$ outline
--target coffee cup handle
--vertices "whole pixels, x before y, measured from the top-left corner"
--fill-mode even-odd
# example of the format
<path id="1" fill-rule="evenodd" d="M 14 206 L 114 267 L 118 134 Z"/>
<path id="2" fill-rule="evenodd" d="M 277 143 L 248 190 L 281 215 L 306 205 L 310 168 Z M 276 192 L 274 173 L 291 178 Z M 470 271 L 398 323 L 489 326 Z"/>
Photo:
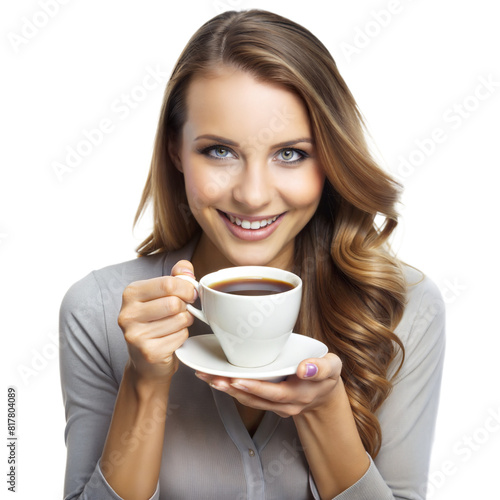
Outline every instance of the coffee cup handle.
<path id="1" fill-rule="evenodd" d="M 202 310 L 198 309 L 192 305 L 191 304 L 187 304 L 187 310 L 197 318 L 204 322 L 208 325 L 208 321 L 205 315 Z M 190 277 L 191 276 L 183 275 L 177 275 L 176 277 L 184 280 L 187 281 L 192 284 L 195 288 L 198 293 L 199 291 L 199 284 L 195 279 Z"/>

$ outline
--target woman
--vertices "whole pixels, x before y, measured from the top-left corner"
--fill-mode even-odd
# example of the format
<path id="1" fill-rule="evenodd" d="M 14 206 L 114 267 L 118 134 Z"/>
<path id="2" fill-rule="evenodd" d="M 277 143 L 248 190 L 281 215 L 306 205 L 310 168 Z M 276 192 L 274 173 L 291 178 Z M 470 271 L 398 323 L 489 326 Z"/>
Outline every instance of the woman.
<path id="1" fill-rule="evenodd" d="M 70 288 L 61 308 L 61 372 L 66 409 L 68 458 L 65 491 L 66 498 L 97 499 L 362 499 L 423 498 L 437 407 L 444 348 L 443 304 L 434 284 L 390 254 L 387 241 L 397 223 L 398 186 L 372 159 L 365 144 L 360 114 L 328 51 L 309 31 L 288 20 L 265 11 L 225 12 L 203 25 L 183 51 L 166 89 L 150 171 L 135 221 L 151 201 L 154 212 L 154 230 L 138 249 L 140 258 L 94 272 Z M 174 354 L 187 338 L 210 332 L 186 311 L 186 304 L 196 301 L 195 288 L 177 275 L 201 276 L 224 267 L 251 264 L 288 268 L 301 276 L 304 283 L 303 303 L 295 331 L 327 343 L 330 352 L 322 359 L 303 359 L 295 375 L 278 384 L 208 375 L 181 365 Z M 376 215 L 385 219 L 377 226 Z"/>

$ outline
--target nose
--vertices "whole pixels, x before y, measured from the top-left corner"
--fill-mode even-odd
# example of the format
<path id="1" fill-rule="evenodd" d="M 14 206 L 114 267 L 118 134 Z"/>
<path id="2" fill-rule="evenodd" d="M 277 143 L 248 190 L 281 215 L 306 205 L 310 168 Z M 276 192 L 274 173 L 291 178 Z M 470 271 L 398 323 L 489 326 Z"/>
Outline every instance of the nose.
<path id="1" fill-rule="evenodd" d="M 233 198 L 239 203 L 246 206 L 247 208 L 255 210 L 266 206 L 271 201 L 274 191 L 274 187 L 271 174 L 270 174 L 268 165 L 264 162 L 248 162 L 239 176 L 233 188 Z"/>

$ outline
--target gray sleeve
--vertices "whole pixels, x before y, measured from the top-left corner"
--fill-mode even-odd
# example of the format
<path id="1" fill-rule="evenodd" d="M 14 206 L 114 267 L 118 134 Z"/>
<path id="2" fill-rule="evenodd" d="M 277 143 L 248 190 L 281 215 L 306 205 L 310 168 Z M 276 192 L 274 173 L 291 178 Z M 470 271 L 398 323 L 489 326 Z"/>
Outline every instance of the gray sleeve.
<path id="1" fill-rule="evenodd" d="M 60 311 L 60 366 L 62 390 L 66 416 L 65 438 L 67 449 L 67 458 L 64 493 L 64 500 L 117 500 L 121 498 L 110 487 L 103 476 L 99 462 L 113 412 L 119 385 L 113 374 L 111 369 L 103 300 L 100 288 L 92 272 L 69 289 L 63 300 Z M 159 499 L 158 488 L 152 499 Z M 110 462 L 119 463 L 119 457 L 115 457 Z M 114 463 L 107 463 L 102 467 L 113 467 Z"/>
<path id="2" fill-rule="evenodd" d="M 382 446 L 374 461 L 370 458 L 370 467 L 363 477 L 356 483 L 333 499 L 336 500 L 422 500 L 426 498 L 427 478 L 438 406 L 444 357 L 445 337 L 445 308 L 440 292 L 432 282 L 426 278 L 411 293 L 411 297 L 402 320 L 396 331 L 405 344 L 405 361 L 401 370 L 394 380 L 393 390 L 377 413 L 382 430 Z"/>

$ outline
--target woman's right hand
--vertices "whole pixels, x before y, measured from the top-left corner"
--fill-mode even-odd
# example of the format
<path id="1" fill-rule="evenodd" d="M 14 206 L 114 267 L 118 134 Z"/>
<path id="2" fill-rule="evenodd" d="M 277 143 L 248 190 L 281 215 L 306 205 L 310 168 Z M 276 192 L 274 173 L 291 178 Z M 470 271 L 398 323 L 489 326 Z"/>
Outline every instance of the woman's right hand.
<path id="1" fill-rule="evenodd" d="M 193 303 L 196 299 L 196 292 L 192 284 L 175 276 L 183 274 L 194 277 L 193 266 L 189 261 L 181 260 L 172 269 L 172 275 L 134 282 L 127 286 L 123 293 L 121 310 L 118 317 L 118 323 L 124 334 L 129 353 L 129 365 L 140 379 L 165 383 L 170 381 L 178 366 L 178 361 L 174 354 L 175 350 L 181 346 L 188 337 L 188 328 L 193 322 L 193 316 L 186 310 L 186 303 Z"/>

